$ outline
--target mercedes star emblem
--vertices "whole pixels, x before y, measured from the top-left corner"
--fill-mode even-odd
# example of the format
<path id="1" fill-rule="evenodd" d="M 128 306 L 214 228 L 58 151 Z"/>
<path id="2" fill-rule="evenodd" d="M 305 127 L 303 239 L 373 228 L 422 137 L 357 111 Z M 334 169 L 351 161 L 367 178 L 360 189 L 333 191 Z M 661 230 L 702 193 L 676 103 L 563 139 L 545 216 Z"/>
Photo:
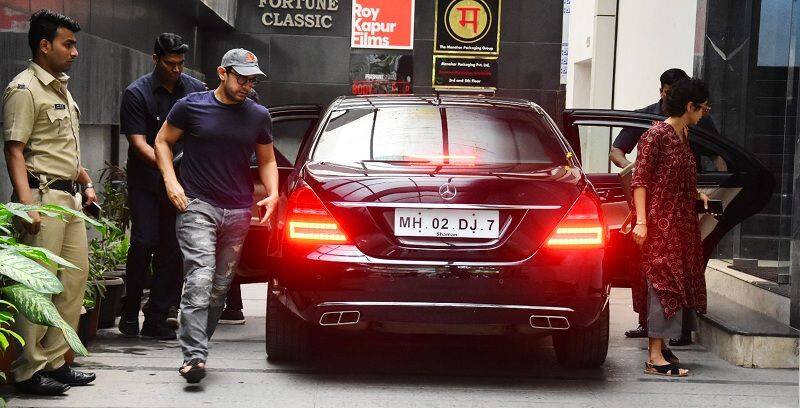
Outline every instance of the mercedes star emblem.
<path id="1" fill-rule="evenodd" d="M 440 185 L 439 192 L 440 196 L 445 200 L 449 200 L 453 199 L 456 195 L 457 194 L 457 190 L 455 186 L 449 183 L 446 183 L 441 186 Z"/>

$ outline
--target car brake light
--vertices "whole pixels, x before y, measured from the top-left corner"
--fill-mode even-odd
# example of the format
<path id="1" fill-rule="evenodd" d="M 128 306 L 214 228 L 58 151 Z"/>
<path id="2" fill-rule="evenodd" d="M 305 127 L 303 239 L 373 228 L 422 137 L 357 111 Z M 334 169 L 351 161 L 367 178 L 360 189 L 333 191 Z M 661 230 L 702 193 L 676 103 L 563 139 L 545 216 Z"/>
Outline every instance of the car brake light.
<path id="1" fill-rule="evenodd" d="M 599 204 L 588 193 L 584 192 L 579 197 L 567 214 L 561 221 L 548 239 L 546 246 L 553 248 L 563 248 L 567 249 L 582 248 L 601 248 L 604 246 L 605 230 L 600 214 Z"/>
<path id="2" fill-rule="evenodd" d="M 288 201 L 287 237 L 292 241 L 302 242 L 327 243 L 341 243 L 349 241 L 333 217 L 324 206 L 322 202 L 308 185 L 303 183 L 292 192 Z"/>
<path id="3" fill-rule="evenodd" d="M 470 165 L 474 165 L 476 161 L 477 157 L 473 155 L 415 155 L 411 157 L 416 159 L 420 159 L 433 162 L 438 162 L 451 164 Z"/>

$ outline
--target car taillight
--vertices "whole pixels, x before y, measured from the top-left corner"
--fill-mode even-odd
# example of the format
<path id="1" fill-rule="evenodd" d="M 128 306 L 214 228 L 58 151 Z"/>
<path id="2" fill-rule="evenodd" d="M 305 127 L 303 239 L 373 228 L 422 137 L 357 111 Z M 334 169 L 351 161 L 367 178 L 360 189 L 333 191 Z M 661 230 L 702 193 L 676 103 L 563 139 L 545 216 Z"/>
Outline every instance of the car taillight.
<path id="1" fill-rule="evenodd" d="M 288 200 L 287 237 L 290 241 L 314 243 L 345 243 L 348 239 L 332 216 L 324 206 L 322 202 L 308 185 L 302 182 L 291 194 Z"/>
<path id="2" fill-rule="evenodd" d="M 546 246 L 552 248 L 563 248 L 567 249 L 584 248 L 603 248 L 605 239 L 605 228 L 600 216 L 600 211 L 598 202 L 591 197 L 588 193 L 584 192 L 579 197 L 567 214 L 561 221 L 548 239 Z"/>

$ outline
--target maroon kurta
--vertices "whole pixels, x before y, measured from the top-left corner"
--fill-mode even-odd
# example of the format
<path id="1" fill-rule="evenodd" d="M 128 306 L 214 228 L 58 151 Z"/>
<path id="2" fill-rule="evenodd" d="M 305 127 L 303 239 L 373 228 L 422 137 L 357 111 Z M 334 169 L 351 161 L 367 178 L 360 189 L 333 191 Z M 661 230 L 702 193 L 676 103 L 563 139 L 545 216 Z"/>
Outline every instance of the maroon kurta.
<path id="1" fill-rule="evenodd" d="M 695 203 L 697 197 L 696 180 L 696 161 L 688 143 L 682 141 L 671 125 L 659 121 L 643 134 L 638 143 L 638 156 L 632 182 L 632 188 L 642 187 L 646 189 L 646 207 L 648 234 L 641 248 L 640 261 L 641 278 L 651 282 L 663 307 L 666 318 L 670 318 L 683 308 L 691 308 L 700 313 L 705 313 L 707 304 L 701 239 Z M 647 295 L 647 287 L 643 283 L 634 294 L 640 304 Z"/>

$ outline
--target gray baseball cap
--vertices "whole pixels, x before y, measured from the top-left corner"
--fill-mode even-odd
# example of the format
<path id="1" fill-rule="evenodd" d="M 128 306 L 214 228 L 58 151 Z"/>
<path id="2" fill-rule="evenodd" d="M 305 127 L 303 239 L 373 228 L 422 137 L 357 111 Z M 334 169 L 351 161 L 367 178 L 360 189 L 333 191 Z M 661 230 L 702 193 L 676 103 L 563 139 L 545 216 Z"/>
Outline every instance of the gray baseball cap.
<path id="1" fill-rule="evenodd" d="M 239 75 L 246 76 L 260 75 L 266 78 L 266 75 L 259 69 L 257 57 L 251 52 L 244 49 L 238 48 L 236 49 L 232 49 L 225 53 L 221 61 L 221 66 L 226 68 L 231 66 Z"/>

